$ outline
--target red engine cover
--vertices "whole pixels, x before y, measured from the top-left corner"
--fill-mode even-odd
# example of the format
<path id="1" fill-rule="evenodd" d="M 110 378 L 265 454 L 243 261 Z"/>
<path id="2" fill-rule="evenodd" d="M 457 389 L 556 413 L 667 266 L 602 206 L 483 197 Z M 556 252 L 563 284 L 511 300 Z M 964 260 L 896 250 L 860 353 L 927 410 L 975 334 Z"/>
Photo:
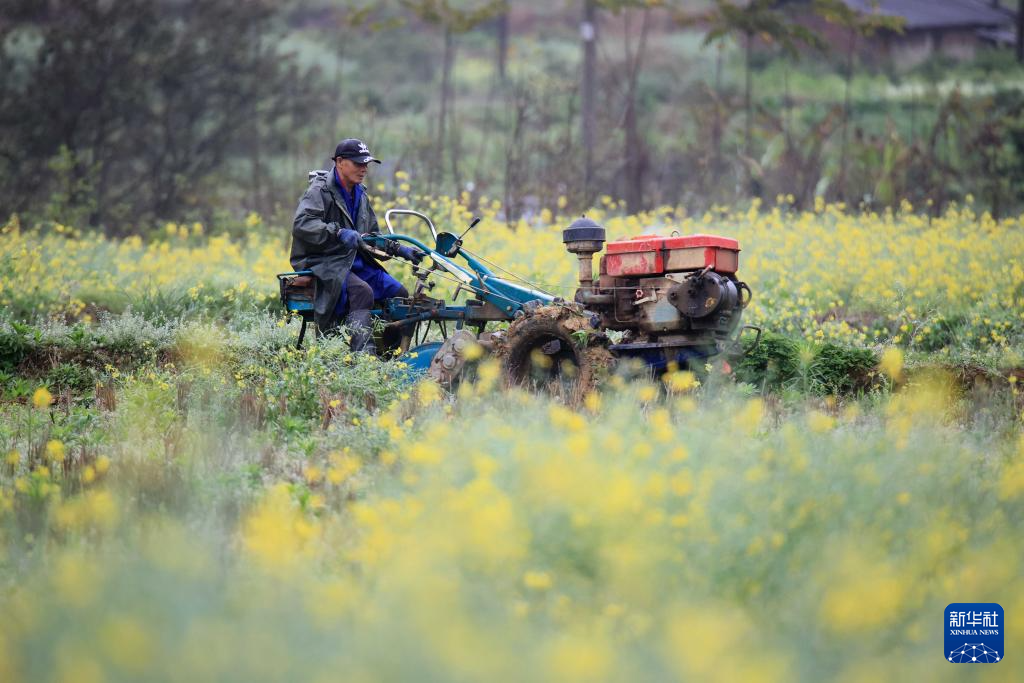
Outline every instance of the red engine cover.
<path id="1" fill-rule="evenodd" d="M 666 273 L 701 269 L 710 266 L 716 272 L 734 274 L 738 269 L 739 244 L 736 240 L 714 235 L 697 234 L 684 236 L 641 235 L 630 239 L 607 242 L 603 272 L 615 277 L 651 276 Z"/>

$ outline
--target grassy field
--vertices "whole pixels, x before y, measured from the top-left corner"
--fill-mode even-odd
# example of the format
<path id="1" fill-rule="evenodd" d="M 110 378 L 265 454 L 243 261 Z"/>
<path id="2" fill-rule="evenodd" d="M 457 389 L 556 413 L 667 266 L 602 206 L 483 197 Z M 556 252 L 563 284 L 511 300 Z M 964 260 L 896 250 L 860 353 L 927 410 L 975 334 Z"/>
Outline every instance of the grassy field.
<path id="1" fill-rule="evenodd" d="M 296 329 L 277 310 L 275 272 L 286 271 L 288 230 L 253 217 L 228 232 L 199 225 L 169 225 L 149 238 L 114 241 L 63 226 L 42 232 L 7 224 L 0 245 L 0 681 L 559 680 L 960 680 L 962 673 L 942 658 L 942 609 L 950 602 L 999 602 L 1010 619 L 1024 609 L 1020 523 L 1024 507 L 1024 371 L 1024 222 L 994 221 L 964 205 L 931 220 L 907 206 L 898 214 L 857 215 L 834 205 L 793 213 L 783 196 L 777 205 L 690 215 L 677 206 L 629 216 L 609 200 L 594 214 L 614 237 L 650 231 L 716 232 L 741 240 L 741 273 L 756 295 L 748 319 L 767 328 L 765 342 L 729 371 L 721 362 L 656 383 L 613 376 L 577 409 L 502 386 L 491 363 L 454 395 L 408 375 L 402 362 L 353 357 L 337 338 L 293 350 Z M 468 248 L 559 293 L 571 292 L 574 266 L 559 237 L 570 218 L 547 213 L 509 229 L 490 201 L 473 210 L 486 218 L 467 238 Z M 472 211 L 457 200 L 395 197 L 388 202 L 429 207 L 441 224 L 465 225 Z M 1011 627 L 994 679 L 1020 678 L 1024 636 Z"/>

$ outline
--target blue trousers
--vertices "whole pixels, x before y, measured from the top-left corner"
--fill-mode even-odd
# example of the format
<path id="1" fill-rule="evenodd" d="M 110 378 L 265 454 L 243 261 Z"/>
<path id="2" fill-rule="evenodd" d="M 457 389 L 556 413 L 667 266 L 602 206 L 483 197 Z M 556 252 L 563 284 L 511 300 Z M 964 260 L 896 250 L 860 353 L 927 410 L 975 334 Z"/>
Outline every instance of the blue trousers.
<path id="1" fill-rule="evenodd" d="M 408 297 L 408 292 L 404 286 L 381 267 L 375 265 L 367 265 L 357 253 L 352 267 L 342 286 L 341 295 L 335 308 L 336 314 L 342 315 L 353 310 L 370 310 L 375 300 L 397 297 Z"/>

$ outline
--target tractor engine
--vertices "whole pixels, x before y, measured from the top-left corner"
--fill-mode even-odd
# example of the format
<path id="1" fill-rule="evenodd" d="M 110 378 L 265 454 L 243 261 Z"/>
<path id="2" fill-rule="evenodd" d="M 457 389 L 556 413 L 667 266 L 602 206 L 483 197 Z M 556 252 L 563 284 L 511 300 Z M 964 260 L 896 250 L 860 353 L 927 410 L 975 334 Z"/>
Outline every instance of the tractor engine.
<path id="1" fill-rule="evenodd" d="M 623 341 L 608 348 L 620 355 L 641 357 L 656 368 L 674 360 L 678 363 L 719 353 L 737 332 L 743 310 L 750 302 L 751 292 L 748 286 L 737 279 L 739 243 L 731 238 L 703 234 L 680 236 L 645 235 L 608 242 L 600 261 L 598 277 L 594 280 L 592 258 L 605 244 L 605 230 L 591 219 L 580 218 L 562 233 L 568 251 L 578 256 L 580 286 L 574 298 L 594 315 L 592 321 L 598 329 L 627 331 Z"/>

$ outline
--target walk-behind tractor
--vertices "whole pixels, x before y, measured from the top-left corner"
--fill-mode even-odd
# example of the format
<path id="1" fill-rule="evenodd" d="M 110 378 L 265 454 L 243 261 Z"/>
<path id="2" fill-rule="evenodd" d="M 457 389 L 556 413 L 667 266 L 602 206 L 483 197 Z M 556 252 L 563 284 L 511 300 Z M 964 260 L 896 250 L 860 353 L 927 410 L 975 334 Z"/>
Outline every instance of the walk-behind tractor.
<path id="1" fill-rule="evenodd" d="M 438 232 L 429 217 L 408 209 L 392 209 L 384 215 L 388 234 L 363 235 L 363 241 L 379 258 L 387 258 L 394 243 L 405 242 L 427 253 L 430 258 L 412 269 L 417 282 L 410 297 L 385 300 L 374 313 L 380 324 L 378 338 L 398 340 L 398 350 L 411 367 L 450 387 L 472 371 L 479 360 L 487 354 L 497 355 L 507 384 L 529 384 L 579 396 L 621 360 L 632 359 L 656 374 L 673 367 L 685 368 L 717 354 L 738 350 L 742 312 L 751 300 L 751 289 L 737 278 L 739 246 L 733 239 L 711 235 L 648 235 L 606 242 L 605 229 L 584 216 L 563 231 L 563 243 L 579 260 L 579 286 L 570 302 L 507 271 L 464 248 L 464 236 L 479 222 L 475 220 L 464 233 Z M 286 310 L 302 317 L 299 345 L 311 320 L 315 282 L 308 271 L 278 274 L 282 301 Z M 395 233 L 391 219 L 398 215 L 416 216 L 428 225 L 435 244 L 430 247 L 411 235 Z M 432 298 L 429 294 L 440 279 L 454 283 L 453 302 Z M 598 274 L 594 278 L 592 257 L 603 249 Z M 453 303 L 462 293 L 467 297 L 461 305 Z"/>

